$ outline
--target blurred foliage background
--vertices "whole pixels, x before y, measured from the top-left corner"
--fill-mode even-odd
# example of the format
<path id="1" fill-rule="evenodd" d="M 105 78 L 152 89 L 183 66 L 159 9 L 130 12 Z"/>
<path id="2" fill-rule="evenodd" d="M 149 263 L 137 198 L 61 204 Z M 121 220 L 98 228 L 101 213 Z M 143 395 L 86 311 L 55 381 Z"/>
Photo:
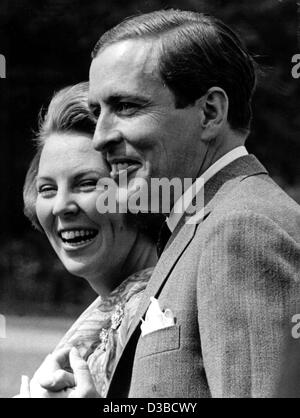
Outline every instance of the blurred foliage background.
<path id="1" fill-rule="evenodd" d="M 32 229 L 23 215 L 22 198 L 22 188 L 26 170 L 34 152 L 31 140 L 37 127 L 37 116 L 41 107 L 47 105 L 54 91 L 71 84 L 87 79 L 92 48 L 101 34 L 127 16 L 163 8 L 178 8 L 211 13 L 222 19 L 241 35 L 260 67 L 258 88 L 254 100 L 254 118 L 251 135 L 248 141 L 248 149 L 257 155 L 278 183 L 300 204 L 300 175 L 299 168 L 300 146 L 300 81 L 291 77 L 291 57 L 300 51 L 299 39 L 297 45 L 297 0 L 157 0 L 71 0 L 0 0 L 0 53 L 5 55 L 7 62 L 7 79 L 0 79 L 0 132 L 1 136 L 0 169 L 1 202 L 0 209 L 0 312 L 30 314 L 40 312 L 50 314 L 73 314 L 89 303 L 95 296 L 84 281 L 73 277 L 66 273 L 43 236 Z"/>

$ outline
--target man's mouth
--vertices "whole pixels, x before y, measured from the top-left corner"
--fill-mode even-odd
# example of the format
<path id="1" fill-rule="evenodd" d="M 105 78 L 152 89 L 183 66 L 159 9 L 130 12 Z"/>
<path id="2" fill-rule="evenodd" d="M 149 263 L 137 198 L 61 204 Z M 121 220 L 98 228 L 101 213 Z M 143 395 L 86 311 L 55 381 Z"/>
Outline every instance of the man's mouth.
<path id="1" fill-rule="evenodd" d="M 110 175 L 115 181 L 119 180 L 121 176 L 126 174 L 128 176 L 139 169 L 141 167 L 141 163 L 137 161 L 128 159 L 124 159 L 120 160 L 115 159 L 108 162 L 110 163 L 111 169 Z"/>
<path id="2" fill-rule="evenodd" d="M 99 232 L 98 230 L 90 228 L 87 229 L 83 228 L 78 229 L 72 228 L 74 229 L 64 229 L 59 231 L 58 234 L 63 243 L 67 245 L 75 248 L 83 246 L 88 244 L 94 240 L 98 234 Z"/>

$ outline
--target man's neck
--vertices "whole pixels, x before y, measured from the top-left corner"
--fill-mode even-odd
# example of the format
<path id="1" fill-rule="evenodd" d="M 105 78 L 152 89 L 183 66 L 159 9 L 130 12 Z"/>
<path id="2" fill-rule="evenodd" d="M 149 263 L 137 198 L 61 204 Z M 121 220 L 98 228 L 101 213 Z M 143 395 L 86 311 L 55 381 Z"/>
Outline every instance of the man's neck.
<path id="1" fill-rule="evenodd" d="M 232 149 L 231 149 L 220 157 L 210 165 L 209 165 L 208 169 L 201 173 L 197 179 L 193 183 L 182 195 L 175 203 L 171 212 L 167 220 L 167 224 L 171 232 L 173 232 L 182 217 L 183 213 L 187 213 L 192 204 L 193 199 L 197 196 L 203 199 L 204 195 L 204 188 L 206 183 L 214 176 L 220 171 L 237 159 L 248 154 L 247 149 L 243 146 L 239 145 Z M 198 221 L 202 217 L 201 212 L 196 214 Z M 203 193 L 201 195 L 201 189 Z M 193 211 L 195 209 L 192 207 Z"/>
<path id="2" fill-rule="evenodd" d="M 246 136 L 230 131 L 230 135 L 231 136 L 227 135 L 223 137 L 216 138 L 209 144 L 206 157 L 202 164 L 198 173 L 196 177 L 199 177 L 212 166 L 212 165 L 226 154 L 236 148 L 245 144 Z"/>

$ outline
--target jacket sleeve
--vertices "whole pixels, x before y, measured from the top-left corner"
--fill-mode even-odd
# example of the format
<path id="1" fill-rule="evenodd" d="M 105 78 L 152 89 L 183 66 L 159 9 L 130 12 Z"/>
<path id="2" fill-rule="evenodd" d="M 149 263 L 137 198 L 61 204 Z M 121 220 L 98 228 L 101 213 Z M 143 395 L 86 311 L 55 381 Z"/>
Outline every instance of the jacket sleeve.
<path id="1" fill-rule="evenodd" d="M 270 218 L 251 212 L 236 211 L 225 216 L 214 225 L 204 244 L 204 248 L 199 264 L 197 287 L 198 319 L 204 365 L 212 397 L 269 397 L 274 395 L 282 358 L 283 345 L 286 334 L 294 326 L 291 322 L 293 315 L 300 312 L 300 245 Z"/>

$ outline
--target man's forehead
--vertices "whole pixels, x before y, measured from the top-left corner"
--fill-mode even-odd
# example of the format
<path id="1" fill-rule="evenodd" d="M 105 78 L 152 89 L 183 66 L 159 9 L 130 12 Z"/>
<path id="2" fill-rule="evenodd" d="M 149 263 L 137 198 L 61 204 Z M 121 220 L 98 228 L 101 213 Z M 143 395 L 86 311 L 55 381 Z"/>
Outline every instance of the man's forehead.
<path id="1" fill-rule="evenodd" d="M 140 81 L 145 77 L 150 82 L 152 81 L 157 82 L 160 78 L 158 70 L 158 49 L 157 45 L 154 41 L 136 40 L 128 40 L 115 43 L 104 48 L 92 62 L 90 70 L 90 94 L 96 88 L 104 85 L 113 91 L 116 83 L 120 86 L 130 82 L 134 83 Z"/>
<path id="2" fill-rule="evenodd" d="M 157 68 L 158 60 L 158 41 L 153 40 L 137 39 L 128 39 L 111 44 L 104 48 L 98 55 L 98 57 L 102 57 L 102 61 L 108 60 L 112 65 L 113 63 L 120 64 L 124 63 L 133 67 L 137 65 L 146 72 L 155 72 Z"/>

